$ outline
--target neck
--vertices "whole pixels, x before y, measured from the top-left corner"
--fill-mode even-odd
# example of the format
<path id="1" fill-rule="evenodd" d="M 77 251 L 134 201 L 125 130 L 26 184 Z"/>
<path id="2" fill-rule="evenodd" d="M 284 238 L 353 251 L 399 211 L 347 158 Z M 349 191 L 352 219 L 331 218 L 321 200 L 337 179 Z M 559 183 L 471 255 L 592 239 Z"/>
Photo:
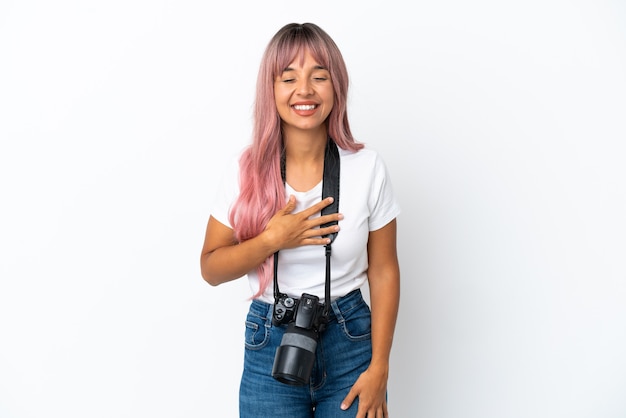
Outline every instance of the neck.
<path id="1" fill-rule="evenodd" d="M 306 131 L 290 132 L 283 132 L 283 137 L 285 148 L 286 158 L 293 163 L 309 163 L 323 161 L 325 153 L 326 144 L 328 139 L 326 129 L 321 129 L 315 132 Z"/>
<path id="2" fill-rule="evenodd" d="M 283 138 L 285 146 L 286 166 L 286 182 L 297 191 L 307 191 L 311 189 L 322 180 L 325 151 L 328 138 L 325 129 L 314 134 L 308 131 L 304 132 L 283 132 Z"/>

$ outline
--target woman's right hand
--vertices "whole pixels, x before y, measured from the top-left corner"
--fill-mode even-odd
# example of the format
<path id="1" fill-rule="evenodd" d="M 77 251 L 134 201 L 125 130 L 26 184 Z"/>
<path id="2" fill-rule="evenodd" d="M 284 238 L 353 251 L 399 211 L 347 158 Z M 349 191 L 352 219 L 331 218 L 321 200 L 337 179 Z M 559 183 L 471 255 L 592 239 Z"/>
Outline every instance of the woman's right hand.
<path id="1" fill-rule="evenodd" d="M 324 228 L 320 228 L 321 225 L 335 221 L 343 220 L 343 215 L 338 213 L 331 214 L 322 216 L 312 217 L 333 202 L 333 198 L 329 197 L 308 208 L 296 213 L 292 213 L 296 206 L 296 200 L 294 196 L 290 196 L 286 206 L 280 210 L 271 218 L 262 234 L 265 235 L 265 239 L 278 250 L 307 245 L 325 245 L 330 242 L 330 238 L 323 238 L 323 236 L 339 231 L 339 225 L 332 225 Z"/>
<path id="2" fill-rule="evenodd" d="M 312 217 L 333 202 L 332 198 L 327 198 L 312 206 L 300 212 L 292 213 L 296 206 L 296 198 L 291 195 L 286 205 L 271 218 L 263 232 L 254 238 L 238 243 L 235 239 L 232 229 L 211 217 L 208 222 L 201 257 L 201 270 L 203 278 L 211 285 L 218 285 L 241 277 L 262 263 L 275 252 L 284 249 L 307 245 L 325 245 L 329 243 L 329 239 L 321 236 L 339 231 L 338 225 L 320 228 L 323 224 L 343 219 L 343 215 L 335 213 L 329 215 Z"/>

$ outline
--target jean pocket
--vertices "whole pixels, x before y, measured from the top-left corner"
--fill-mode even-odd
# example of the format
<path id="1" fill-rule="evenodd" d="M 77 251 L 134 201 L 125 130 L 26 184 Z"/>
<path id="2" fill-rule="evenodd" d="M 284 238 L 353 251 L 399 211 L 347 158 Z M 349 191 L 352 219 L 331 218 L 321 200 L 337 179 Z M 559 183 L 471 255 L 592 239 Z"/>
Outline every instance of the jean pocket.
<path id="1" fill-rule="evenodd" d="M 370 339 L 371 335 L 371 312 L 367 304 L 364 300 L 362 303 L 346 312 L 342 312 L 342 326 L 344 333 L 350 340 L 359 341 Z"/>
<path id="2" fill-rule="evenodd" d="M 249 313 L 245 322 L 245 346 L 247 349 L 256 350 L 263 348 L 269 342 L 270 327 L 267 318 L 250 313 Z"/>

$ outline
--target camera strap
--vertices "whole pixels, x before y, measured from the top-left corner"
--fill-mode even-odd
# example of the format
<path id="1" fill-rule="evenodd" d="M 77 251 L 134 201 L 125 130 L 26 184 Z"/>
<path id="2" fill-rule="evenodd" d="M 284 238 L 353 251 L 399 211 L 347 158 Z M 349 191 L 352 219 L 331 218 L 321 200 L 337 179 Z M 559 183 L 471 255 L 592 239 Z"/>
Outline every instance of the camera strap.
<path id="1" fill-rule="evenodd" d="M 321 216 L 338 212 L 339 205 L 340 161 L 338 148 L 333 140 L 329 138 L 326 147 L 324 161 L 322 193 L 322 199 L 333 196 L 333 203 L 322 209 Z M 330 243 L 325 246 L 326 267 L 325 276 L 325 299 L 323 315 L 326 319 L 329 313 L 330 307 L 331 255 L 331 245 L 338 233 L 336 232 L 323 236 L 330 239 Z M 279 288 L 277 275 L 278 266 L 278 250 L 274 255 L 274 292 L 275 304 L 279 299 L 281 295 Z M 286 181 L 286 164 L 284 156 L 281 159 L 281 175 L 284 183 Z M 332 221 L 321 225 L 321 228 L 336 225 L 338 221 Z"/>

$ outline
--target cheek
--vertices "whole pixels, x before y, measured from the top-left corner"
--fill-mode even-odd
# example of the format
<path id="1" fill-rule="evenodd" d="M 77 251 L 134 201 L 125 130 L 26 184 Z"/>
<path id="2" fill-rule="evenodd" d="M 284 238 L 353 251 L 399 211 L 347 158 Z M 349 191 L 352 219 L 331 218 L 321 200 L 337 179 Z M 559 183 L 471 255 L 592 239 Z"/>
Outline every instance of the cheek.
<path id="1" fill-rule="evenodd" d="M 279 112 L 287 106 L 287 103 L 284 98 L 283 95 L 281 95 L 280 91 L 275 90 L 274 93 L 274 100 L 276 107 L 277 108 Z"/>
<path id="2" fill-rule="evenodd" d="M 290 111 L 290 107 L 284 102 L 277 102 L 276 105 L 276 109 L 279 117 L 282 121 L 289 119 L 291 114 Z"/>
<path id="3" fill-rule="evenodd" d="M 334 101 L 332 95 L 331 98 L 325 102 L 325 111 L 327 117 L 331 112 L 334 107 Z"/>
<path id="4" fill-rule="evenodd" d="M 334 92 L 331 88 L 330 90 L 326 92 L 326 96 L 325 101 L 327 103 L 329 110 L 330 111 L 334 106 Z"/>
<path id="5" fill-rule="evenodd" d="M 283 107 L 288 106 L 290 97 L 288 93 L 283 90 L 284 89 L 275 88 L 274 93 L 274 97 L 277 107 Z"/>

